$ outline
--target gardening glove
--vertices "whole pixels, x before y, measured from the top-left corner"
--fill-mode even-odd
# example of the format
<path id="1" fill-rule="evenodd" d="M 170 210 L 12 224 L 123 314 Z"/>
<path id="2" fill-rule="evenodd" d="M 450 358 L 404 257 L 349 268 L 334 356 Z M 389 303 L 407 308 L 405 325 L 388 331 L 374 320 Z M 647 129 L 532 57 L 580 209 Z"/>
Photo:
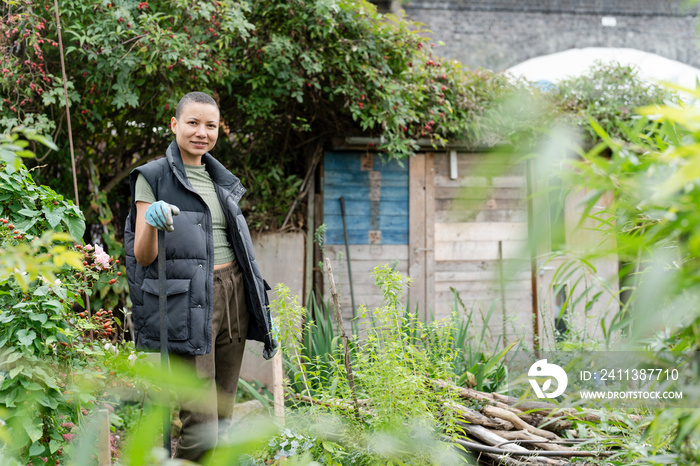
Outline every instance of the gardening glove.
<path id="1" fill-rule="evenodd" d="M 149 206 L 145 214 L 145 220 L 147 224 L 152 226 L 159 230 L 168 231 L 170 232 L 174 230 L 173 223 L 173 216 L 179 215 L 180 211 L 178 207 L 167 203 L 163 201 L 157 201 Z"/>
<path id="2" fill-rule="evenodd" d="M 275 319 L 273 317 L 271 320 L 271 329 L 270 333 L 273 339 L 278 342 L 280 341 L 280 333 Z"/>

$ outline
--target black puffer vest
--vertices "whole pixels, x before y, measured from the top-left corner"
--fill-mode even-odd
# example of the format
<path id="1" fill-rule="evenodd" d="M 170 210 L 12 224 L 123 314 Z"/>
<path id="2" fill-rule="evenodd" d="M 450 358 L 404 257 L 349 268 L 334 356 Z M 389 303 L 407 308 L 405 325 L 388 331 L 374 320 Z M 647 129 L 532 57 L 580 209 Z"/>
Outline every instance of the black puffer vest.
<path id="1" fill-rule="evenodd" d="M 166 152 L 166 157 L 134 169 L 130 175 L 132 202 L 125 229 L 126 264 L 134 324 L 136 348 L 148 350 L 158 350 L 160 346 L 160 321 L 158 311 L 158 282 L 157 259 L 146 268 L 137 263 L 134 253 L 136 210 L 134 195 L 136 179 L 141 173 L 151 187 L 156 198 L 179 207 L 181 213 L 173 218 L 174 231 L 166 233 L 166 255 L 168 334 L 168 350 L 174 353 L 196 355 L 211 353 L 213 306 L 213 279 L 214 275 L 212 219 L 207 205 L 192 187 L 187 179 L 177 143 L 173 141 Z M 268 360 L 276 353 L 277 343 L 271 336 L 271 322 L 267 292 L 270 288 L 263 279 L 256 262 L 249 230 L 238 204 L 246 190 L 237 178 L 208 153 L 201 158 L 213 182 L 228 225 L 228 235 L 243 274 L 246 293 L 246 303 L 251 316 L 247 339 L 264 342 L 263 356 Z"/>

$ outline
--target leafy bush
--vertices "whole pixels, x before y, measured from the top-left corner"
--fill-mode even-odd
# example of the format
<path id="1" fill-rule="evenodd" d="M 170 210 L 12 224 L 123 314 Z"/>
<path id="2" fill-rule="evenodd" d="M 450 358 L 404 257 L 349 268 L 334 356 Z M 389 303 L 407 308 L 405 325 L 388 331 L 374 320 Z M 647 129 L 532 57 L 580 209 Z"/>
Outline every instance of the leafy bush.
<path id="1" fill-rule="evenodd" d="M 602 141 L 578 159 L 567 160 L 563 185 L 571 191 L 585 190 L 584 220 L 612 240 L 583 251 L 574 259 L 585 264 L 592 258 L 616 254 L 621 262 L 621 296 L 613 296 L 612 305 L 618 309 L 604 329 L 610 347 L 622 344 L 625 349 L 642 349 L 652 351 L 657 365 L 671 350 L 679 357 L 670 364 L 682 374 L 679 380 L 662 388 L 683 391 L 683 406 L 661 405 L 655 412 L 643 436 L 648 443 L 633 452 L 634 443 L 629 442 L 628 460 L 654 462 L 654 455 L 665 451 L 679 464 L 696 464 L 700 459 L 700 422 L 695 409 L 699 402 L 695 388 L 698 382 L 697 352 L 700 348 L 700 314 L 697 307 L 700 245 L 700 234 L 696 226 L 700 220 L 700 185 L 697 177 L 700 158 L 696 149 L 699 143 L 697 110 L 693 104 L 678 103 L 647 106 L 636 110 L 636 117 L 621 118 L 608 122 L 617 126 L 609 132 L 594 119 L 590 120 L 591 128 Z M 612 200 L 608 208 L 602 211 L 597 207 L 602 197 L 610 194 Z M 693 99 L 700 98 L 698 91 L 688 91 Z M 573 264 L 567 262 L 562 266 L 563 274 Z M 622 134 L 624 141 L 613 136 Z"/>
<path id="2" fill-rule="evenodd" d="M 4 450 L 25 462 L 50 461 L 57 464 L 87 414 L 101 404 L 106 388 L 118 382 L 109 375 L 128 357 L 117 358 L 111 342 L 114 323 L 110 311 L 99 311 L 92 316 L 74 312 L 74 306 L 84 306 L 82 295 L 90 293 L 88 282 L 101 279 L 110 273 L 113 260 L 98 247 L 73 245 L 74 239 L 82 236 L 84 225 L 82 212 L 48 187 L 36 185 L 25 166 L 0 161 L 0 206 L 5 217 L 0 217 L 0 320 L 3 330 L 0 340 L 0 406 L 7 409 L 3 413 L 3 422 L 7 424 L 8 438 L 3 438 Z M 25 146 L 12 135 L 13 144 L 2 145 L 9 152 L 17 152 Z"/>
<path id="3" fill-rule="evenodd" d="M 677 101 L 677 95 L 667 88 L 641 80 L 635 67 L 621 65 L 617 63 L 597 63 L 582 75 L 561 81 L 552 92 L 547 94 L 557 108 L 559 118 L 565 121 L 570 121 L 583 131 L 590 140 L 597 142 L 600 135 L 589 125 L 589 117 L 603 128 L 609 136 L 624 139 L 629 138 L 626 129 L 638 121 L 647 122 L 634 111 L 639 107 Z"/>
<path id="4" fill-rule="evenodd" d="M 167 2 L 102 2 L 87 7 L 79 1 L 60 4 L 65 48 L 70 107 L 79 175 L 92 182 L 81 185 L 81 198 L 114 209 L 114 219 L 124 218 L 128 203 L 127 185 L 122 182 L 133 167 L 162 154 L 172 136 L 166 128 L 179 97 L 197 87 L 210 90 L 220 103 L 223 135 L 214 154 L 247 182 L 252 191 L 245 206 L 256 224 L 275 229 L 298 193 L 298 186 L 314 150 L 341 137 L 370 135 L 390 158 L 402 158 L 414 152 L 418 138 L 440 143 L 462 137 L 474 141 L 491 138 L 493 122 L 480 117 L 490 109 L 500 107 L 502 98 L 515 88 L 505 76 L 484 71 L 465 71 L 458 63 L 436 57 L 426 31 L 416 23 L 378 14 L 374 5 L 362 0 L 289 0 L 272 2 L 234 1 L 195 4 L 182 0 Z M 20 124 L 32 125 L 61 143 L 60 151 L 42 156 L 41 178 L 62 193 L 71 192 L 70 181 L 64 172 L 69 156 L 65 125 L 56 123 L 65 110 L 62 78 L 53 71 L 61 69 L 53 7 L 38 8 L 29 0 L 22 0 L 1 9 L 0 38 L 10 52 L 3 68 L 0 128 L 8 129 Z M 97 208 L 85 211 L 90 223 L 98 224 L 98 217 L 107 218 Z M 89 185 L 102 180 L 101 190 Z M 122 226 L 114 225 L 119 238 Z"/>
<path id="5" fill-rule="evenodd" d="M 354 376 L 356 396 L 348 383 L 343 350 L 338 337 L 330 337 L 333 330 L 326 322 L 321 324 L 325 336 L 320 335 L 317 324 L 309 319 L 304 308 L 298 305 L 284 285 L 279 285 L 276 291 L 279 298 L 271 303 L 280 332 L 283 351 L 288 360 L 291 375 L 290 387 L 296 387 L 297 392 L 317 401 L 324 408 L 301 408 L 308 422 L 299 421 L 294 435 L 303 437 L 308 445 L 303 451 L 312 451 L 315 459 L 329 456 L 343 464 L 350 464 L 352 458 L 363 464 L 385 461 L 404 461 L 409 457 L 424 464 L 439 464 L 438 459 L 447 449 L 433 438 L 439 431 L 449 431 L 454 428 L 448 406 L 455 393 L 429 389 L 428 379 L 452 380 L 453 344 L 453 329 L 450 320 L 422 324 L 413 314 L 404 311 L 400 301 L 408 280 L 388 266 L 375 268 L 374 275 L 385 299 L 385 306 L 371 311 L 361 307 L 361 318 L 373 320 L 365 335 L 353 337 L 350 359 Z M 335 425 L 336 434 L 316 428 L 329 423 Z M 359 400 L 359 414 L 354 407 L 355 395 Z M 281 437 L 274 445 L 283 446 Z M 305 343 L 312 345 L 313 349 L 306 347 Z M 317 347 L 316 342 L 326 342 Z"/>

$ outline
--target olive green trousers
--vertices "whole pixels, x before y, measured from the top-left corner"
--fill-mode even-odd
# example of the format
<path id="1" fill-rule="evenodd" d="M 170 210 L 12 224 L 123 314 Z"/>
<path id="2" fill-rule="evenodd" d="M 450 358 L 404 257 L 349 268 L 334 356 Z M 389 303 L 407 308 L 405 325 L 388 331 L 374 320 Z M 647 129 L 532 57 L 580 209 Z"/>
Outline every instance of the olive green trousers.
<path id="1" fill-rule="evenodd" d="M 197 374 L 204 381 L 205 389 L 197 398 L 180 399 L 180 410 L 179 414 L 182 425 L 174 457 L 196 462 L 201 462 L 206 453 L 214 450 L 219 439 L 224 436 L 230 428 L 249 321 L 249 313 L 246 305 L 243 278 L 238 262 L 234 261 L 232 265 L 214 271 L 214 290 L 212 336 L 212 350 L 209 354 L 198 356 L 181 355 L 175 356 L 193 366 Z"/>

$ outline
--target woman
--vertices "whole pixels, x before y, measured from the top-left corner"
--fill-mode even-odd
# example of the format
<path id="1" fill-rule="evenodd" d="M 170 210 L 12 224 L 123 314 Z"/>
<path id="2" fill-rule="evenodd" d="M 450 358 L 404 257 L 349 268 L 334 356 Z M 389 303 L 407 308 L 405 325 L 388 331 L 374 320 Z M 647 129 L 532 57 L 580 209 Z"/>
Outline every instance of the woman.
<path id="1" fill-rule="evenodd" d="M 168 349 L 195 367 L 198 374 L 207 380 L 209 392 L 203 400 L 182 400 L 180 415 L 182 426 L 175 457 L 197 461 L 216 445 L 217 437 L 229 428 L 246 338 L 264 342 L 263 356 L 268 359 L 274 355 L 277 344 L 271 336 L 267 291 L 269 287 L 262 277 L 256 262 L 249 232 L 238 203 L 245 190 L 238 179 L 208 153 L 216 145 L 220 117 L 217 104 L 208 94 L 193 91 L 182 98 L 171 121 L 171 129 L 175 136 L 164 157 L 135 169 L 130 176 L 132 203 L 125 230 L 127 276 L 133 308 L 135 343 L 138 348 L 156 350 L 160 348 L 160 323 L 158 309 L 157 230 L 166 230 L 166 261 L 168 316 Z"/>

